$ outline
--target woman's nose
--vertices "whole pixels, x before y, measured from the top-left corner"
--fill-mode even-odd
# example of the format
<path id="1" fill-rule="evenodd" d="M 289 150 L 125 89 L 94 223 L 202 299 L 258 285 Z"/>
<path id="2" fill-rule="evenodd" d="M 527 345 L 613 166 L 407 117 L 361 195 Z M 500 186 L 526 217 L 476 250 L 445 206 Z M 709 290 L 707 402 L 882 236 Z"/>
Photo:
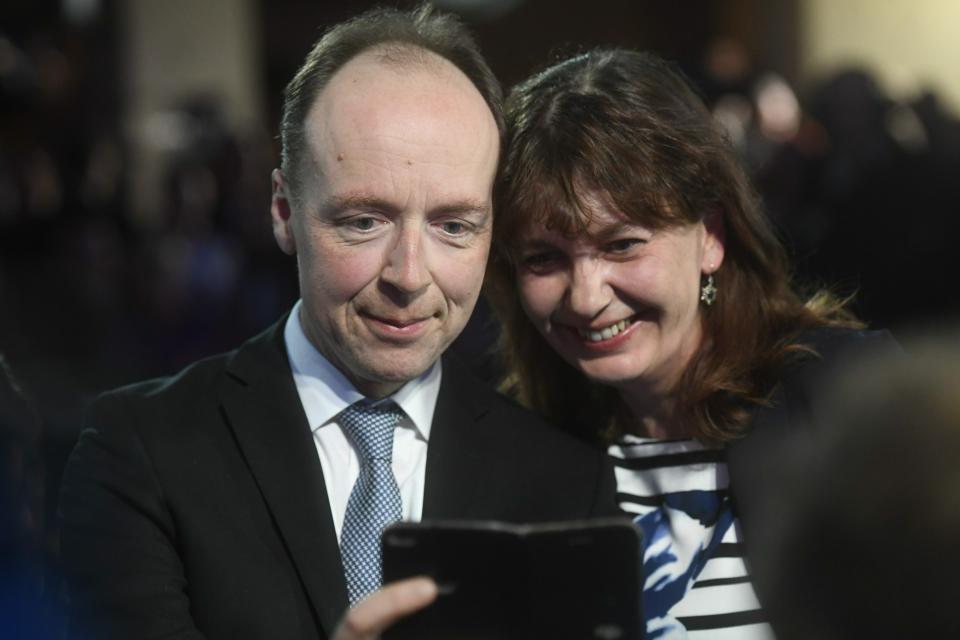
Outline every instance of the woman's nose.
<path id="1" fill-rule="evenodd" d="M 585 257 L 577 260 L 573 263 L 567 298 L 569 310 L 579 317 L 586 318 L 592 318 L 596 316 L 609 304 L 611 297 L 611 290 L 606 281 L 604 268 L 598 261 L 591 257 Z"/>

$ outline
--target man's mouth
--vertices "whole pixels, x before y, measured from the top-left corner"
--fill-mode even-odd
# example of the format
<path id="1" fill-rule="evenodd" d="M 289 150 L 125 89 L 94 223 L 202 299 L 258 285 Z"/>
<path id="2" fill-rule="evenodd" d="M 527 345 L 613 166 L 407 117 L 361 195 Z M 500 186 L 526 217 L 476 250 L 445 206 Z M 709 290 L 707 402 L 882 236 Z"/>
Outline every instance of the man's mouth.
<path id="1" fill-rule="evenodd" d="M 378 322 L 399 328 L 404 328 L 424 322 L 430 318 L 428 317 L 404 318 L 397 318 L 378 316 L 368 314 L 367 317 Z"/>
<path id="2" fill-rule="evenodd" d="M 416 338 L 421 334 L 433 316 L 429 315 L 407 316 L 400 316 L 382 315 L 365 312 L 359 314 L 375 332 L 389 338 Z"/>

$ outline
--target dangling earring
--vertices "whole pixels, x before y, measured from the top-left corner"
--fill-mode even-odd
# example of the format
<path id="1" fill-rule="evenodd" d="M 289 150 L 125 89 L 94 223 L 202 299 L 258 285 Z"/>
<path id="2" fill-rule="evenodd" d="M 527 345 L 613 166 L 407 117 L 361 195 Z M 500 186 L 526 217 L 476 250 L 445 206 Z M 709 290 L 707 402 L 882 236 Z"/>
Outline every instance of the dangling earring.
<path id="1" fill-rule="evenodd" d="M 701 291 L 700 300 L 708 307 L 712 305 L 716 299 L 718 291 L 714 284 L 714 279 L 712 274 L 708 274 L 706 281 L 701 287 Z"/>

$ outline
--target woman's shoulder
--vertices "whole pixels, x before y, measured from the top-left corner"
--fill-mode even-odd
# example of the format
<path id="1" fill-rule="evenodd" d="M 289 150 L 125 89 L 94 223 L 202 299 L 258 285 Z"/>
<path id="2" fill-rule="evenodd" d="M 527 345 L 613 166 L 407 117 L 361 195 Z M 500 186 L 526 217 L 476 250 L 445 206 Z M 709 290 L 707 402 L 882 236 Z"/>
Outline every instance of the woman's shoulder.
<path id="1" fill-rule="evenodd" d="M 751 431 L 759 427 L 770 428 L 767 423 L 789 424 L 797 422 L 809 422 L 816 397 L 839 377 L 849 374 L 865 361 L 901 356 L 904 352 L 889 331 L 827 327 L 804 330 L 792 342 L 797 347 L 795 357 L 782 369 L 767 404 L 756 409 L 752 420 Z"/>
<path id="2" fill-rule="evenodd" d="M 812 384 L 817 384 L 858 361 L 902 352 L 900 347 L 889 331 L 827 327 L 819 327 L 802 331 L 792 342 L 798 347 L 796 356 L 782 371 L 778 386 L 785 387 L 787 391 L 807 388 Z"/>
<path id="3" fill-rule="evenodd" d="M 767 463 L 773 453 L 801 441 L 821 422 L 820 399 L 824 391 L 829 390 L 838 378 L 847 375 L 856 375 L 865 361 L 882 361 L 887 357 L 903 357 L 903 351 L 888 331 L 838 328 L 818 328 L 804 331 L 793 340 L 793 344 L 804 347 L 797 350 L 797 355 L 782 372 L 767 403 L 752 410 L 750 425 L 743 437 L 727 446 L 727 462 L 732 484 L 741 510 L 741 520 L 747 528 L 756 523 L 752 518 L 754 507 L 772 470 Z"/>
<path id="4" fill-rule="evenodd" d="M 818 327 L 805 330 L 799 334 L 793 343 L 808 347 L 822 360 L 826 361 L 838 357 L 844 357 L 860 354 L 864 355 L 880 350 L 899 350 L 899 347 L 890 332 L 886 330 L 876 330 L 829 327 Z"/>

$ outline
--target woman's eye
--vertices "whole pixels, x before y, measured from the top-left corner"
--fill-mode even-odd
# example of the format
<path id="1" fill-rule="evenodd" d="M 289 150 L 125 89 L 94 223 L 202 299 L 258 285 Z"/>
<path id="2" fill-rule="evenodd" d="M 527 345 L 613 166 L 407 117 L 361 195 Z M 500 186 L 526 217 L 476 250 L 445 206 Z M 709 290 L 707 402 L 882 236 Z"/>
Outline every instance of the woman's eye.
<path id="1" fill-rule="evenodd" d="M 524 267 L 532 271 L 545 271 L 557 265 L 562 258 L 558 252 L 540 252 L 527 255 L 522 258 L 522 263 Z"/>
<path id="2" fill-rule="evenodd" d="M 613 241 L 607 244 L 606 249 L 608 252 L 615 253 L 623 253 L 632 249 L 643 242 L 643 240 L 636 238 L 621 238 Z"/>

